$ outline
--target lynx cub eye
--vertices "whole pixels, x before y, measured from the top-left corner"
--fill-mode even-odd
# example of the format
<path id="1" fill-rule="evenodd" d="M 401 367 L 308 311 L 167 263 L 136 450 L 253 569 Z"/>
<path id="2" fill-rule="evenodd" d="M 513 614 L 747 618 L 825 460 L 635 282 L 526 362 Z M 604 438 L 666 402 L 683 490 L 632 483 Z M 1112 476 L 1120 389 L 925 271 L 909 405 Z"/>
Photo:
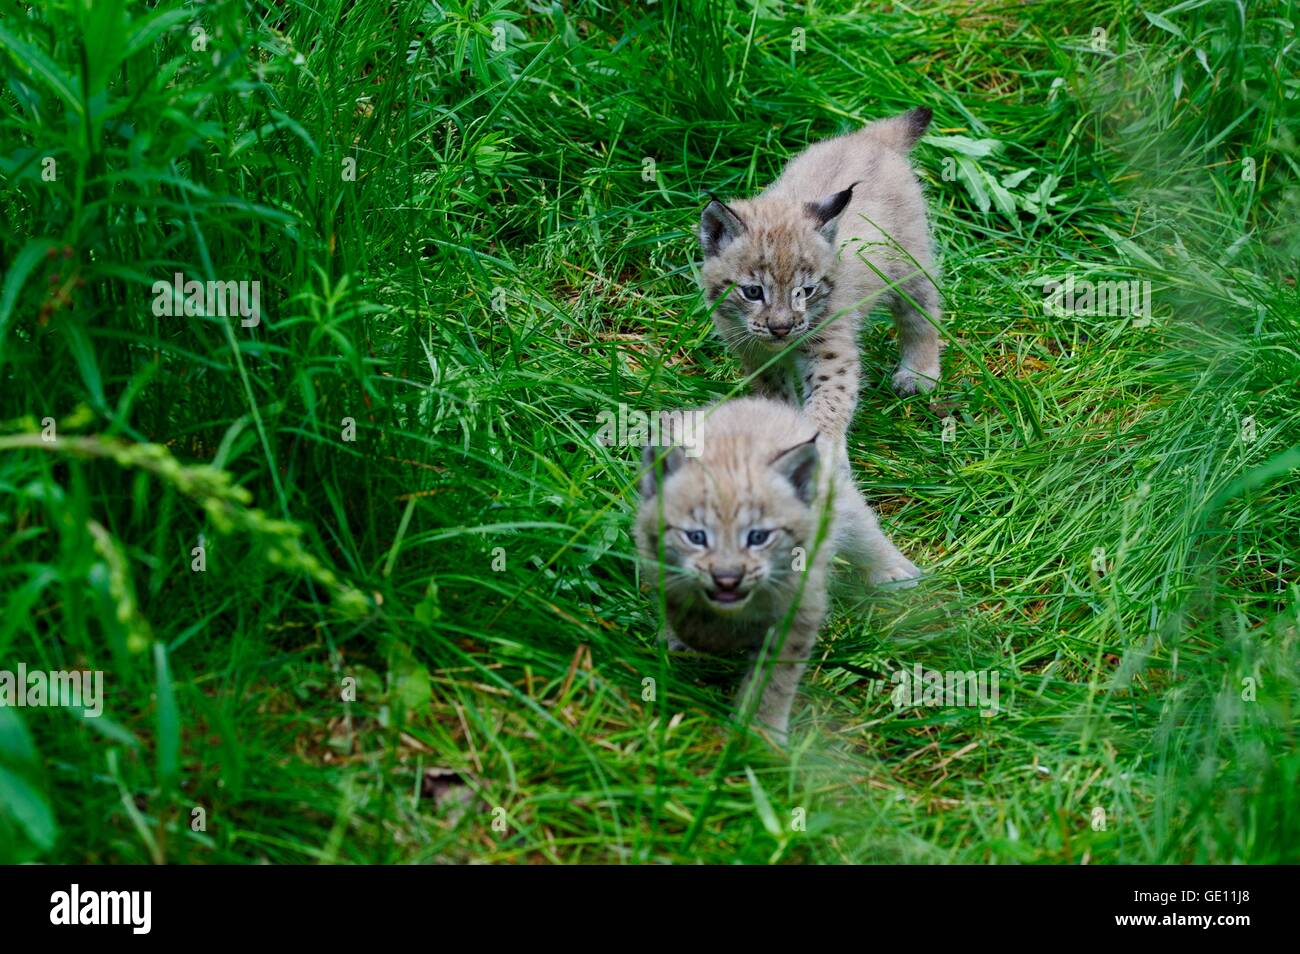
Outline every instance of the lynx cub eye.
<path id="1" fill-rule="evenodd" d="M 742 293 L 745 298 L 750 301 L 759 301 L 763 299 L 763 288 L 759 285 L 746 285 L 741 288 Z"/>
<path id="2" fill-rule="evenodd" d="M 817 284 L 803 286 L 802 290 L 804 294 L 805 299 L 811 299 L 817 291 L 819 287 Z"/>
<path id="3" fill-rule="evenodd" d="M 696 529 L 696 530 L 683 531 L 683 534 L 690 543 L 696 546 L 704 546 L 707 542 L 707 533 L 703 530 Z"/>
<path id="4" fill-rule="evenodd" d="M 758 547 L 767 542 L 772 532 L 766 529 L 754 529 L 749 532 L 747 539 L 747 546 L 752 547 Z"/>

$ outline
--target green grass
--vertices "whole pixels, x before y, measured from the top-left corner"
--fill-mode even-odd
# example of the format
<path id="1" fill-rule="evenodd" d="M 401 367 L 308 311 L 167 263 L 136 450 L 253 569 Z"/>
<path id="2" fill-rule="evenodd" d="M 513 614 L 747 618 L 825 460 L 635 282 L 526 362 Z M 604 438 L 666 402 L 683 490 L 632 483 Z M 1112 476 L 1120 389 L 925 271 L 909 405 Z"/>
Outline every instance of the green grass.
<path id="1" fill-rule="evenodd" d="M 0 668 L 103 669 L 106 713 L 96 721 L 62 709 L 0 709 L 0 861 L 99 862 L 1272 862 L 1300 860 L 1300 294 L 1300 90 L 1296 3 L 1196 0 L 1168 9 L 1118 0 L 1039 3 L 572 3 L 133 3 L 0 3 Z M 896 399 L 884 385 L 894 348 L 886 323 L 864 334 L 866 387 L 850 443 L 855 469 L 893 538 L 933 575 L 905 594 L 841 593 L 797 703 L 787 752 L 731 722 L 728 666 L 665 658 L 655 644 L 655 597 L 640 590 L 629 534 L 637 450 L 594 441 L 600 410 L 688 407 L 744 391 L 740 368 L 715 339 L 692 274 L 701 197 L 759 189 L 802 144 L 919 103 L 935 109 L 935 126 L 916 151 L 945 260 L 946 378 L 935 398 Z M 911 665 L 999 672 L 1002 710 L 894 707 L 882 677 Z M 151 285 L 179 271 L 194 279 L 260 280 L 263 321 L 153 316 Z M 1066 275 L 1151 282 L 1153 319 L 1045 314 L 1038 278 Z M 956 418 L 955 441 L 941 441 L 943 414 Z M 202 534 L 207 570 L 190 570 Z"/>

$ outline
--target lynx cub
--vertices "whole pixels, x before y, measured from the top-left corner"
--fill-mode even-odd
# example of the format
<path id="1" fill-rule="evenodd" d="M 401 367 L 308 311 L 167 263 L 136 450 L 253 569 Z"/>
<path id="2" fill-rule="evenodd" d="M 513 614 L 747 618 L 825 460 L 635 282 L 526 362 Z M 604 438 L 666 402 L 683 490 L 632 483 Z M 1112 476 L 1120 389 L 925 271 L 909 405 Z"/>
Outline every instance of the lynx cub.
<path id="1" fill-rule="evenodd" d="M 834 447 L 795 406 L 762 398 L 744 398 L 692 413 L 698 415 L 691 458 L 678 446 L 670 451 L 647 446 L 635 535 L 647 579 L 663 588 L 667 611 L 662 633 L 672 649 L 687 647 L 713 653 L 747 651 L 756 656 L 769 637 L 771 667 L 754 665 L 739 695 L 743 709 L 751 686 L 758 693 L 756 717 L 783 738 L 797 686 L 827 608 L 827 572 L 835 553 L 842 553 L 873 583 L 913 578 L 920 572 L 881 532 L 876 517 L 842 465 L 831 464 Z"/>
<path id="2" fill-rule="evenodd" d="M 861 318 L 884 298 L 893 308 L 902 358 L 893 378 L 894 388 L 903 395 L 932 389 L 940 377 L 938 322 L 940 313 L 935 264 L 921 187 L 906 154 L 930 124 L 931 110 L 919 108 L 872 124 L 856 132 L 816 143 L 789 162 L 781 176 L 758 197 L 726 204 L 714 198 L 703 210 L 699 236 L 705 257 L 700 278 L 721 336 L 736 351 L 749 374 L 755 373 L 783 348 L 786 355 L 755 380 L 761 392 L 795 401 L 795 375 L 802 377 L 808 414 L 821 433 L 837 439 L 845 436 L 856 406 L 860 374 L 858 334 Z"/>

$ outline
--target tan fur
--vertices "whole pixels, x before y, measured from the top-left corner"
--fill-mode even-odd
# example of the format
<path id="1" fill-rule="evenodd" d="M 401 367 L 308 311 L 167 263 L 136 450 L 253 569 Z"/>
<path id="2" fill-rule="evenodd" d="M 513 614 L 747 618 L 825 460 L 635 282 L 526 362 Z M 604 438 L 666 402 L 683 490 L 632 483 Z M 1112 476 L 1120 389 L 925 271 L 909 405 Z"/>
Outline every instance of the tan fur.
<path id="1" fill-rule="evenodd" d="M 710 653 L 750 652 L 757 658 L 741 692 L 742 703 L 754 689 L 757 718 L 781 736 L 786 732 L 791 703 L 826 610 L 828 569 L 835 554 L 843 554 L 873 583 L 914 578 L 920 571 L 882 535 L 874 513 L 854 486 L 833 444 L 795 407 L 768 399 L 747 397 L 698 412 L 695 441 L 699 456 L 693 459 L 678 451 L 646 448 L 647 471 L 635 530 L 646 579 L 663 590 L 666 607 L 663 635 L 672 648 L 688 647 Z M 717 581 L 738 578 L 742 602 L 719 604 Z M 755 529 L 773 531 L 768 543 L 749 545 L 749 533 Z M 693 544 L 685 535 L 702 529 L 708 536 L 705 545 Z M 663 477 L 655 478 L 655 457 L 662 458 Z M 769 668 L 756 661 L 766 646 Z M 794 612 L 787 629 L 784 622 L 793 606 Z"/>
<path id="2" fill-rule="evenodd" d="M 796 382 L 801 380 L 808 414 L 820 430 L 837 439 L 845 436 L 855 411 L 860 383 L 859 329 L 863 316 L 883 302 L 893 308 L 902 357 L 892 381 L 903 395 L 932 389 L 940 377 L 937 273 L 921 187 L 905 153 L 929 123 L 929 110 L 914 111 L 871 124 L 856 132 L 814 144 L 792 160 L 769 188 L 753 199 L 710 203 L 702 215 L 700 236 L 705 255 L 700 277 L 720 334 L 756 378 L 761 393 L 797 401 Z M 763 300 L 751 303 L 742 292 L 749 285 L 763 288 Z M 817 288 L 812 297 L 800 300 L 804 286 Z"/>

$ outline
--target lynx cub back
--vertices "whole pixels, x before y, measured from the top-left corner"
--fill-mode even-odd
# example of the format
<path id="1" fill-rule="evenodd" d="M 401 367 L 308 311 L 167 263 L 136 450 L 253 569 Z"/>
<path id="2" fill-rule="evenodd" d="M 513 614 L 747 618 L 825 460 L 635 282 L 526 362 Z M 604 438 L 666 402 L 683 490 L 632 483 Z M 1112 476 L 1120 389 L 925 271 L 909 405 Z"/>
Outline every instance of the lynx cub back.
<path id="1" fill-rule="evenodd" d="M 860 373 L 858 334 L 862 315 L 887 302 L 894 312 L 902 358 L 893 378 L 894 388 L 903 395 L 932 389 L 940 377 L 938 321 L 940 314 L 935 265 L 922 189 L 906 155 L 931 122 L 929 109 L 920 108 L 815 144 L 790 161 L 781 176 L 759 196 L 726 204 L 714 198 L 702 212 L 699 236 L 705 258 L 700 277 L 720 335 L 734 349 L 762 392 L 789 400 L 797 399 L 795 384 L 801 378 L 809 416 L 822 432 L 839 439 L 846 433 L 856 407 Z M 759 371 L 779 353 L 783 356 L 766 372 Z"/>
<path id="2" fill-rule="evenodd" d="M 783 738 L 795 692 L 827 609 L 827 572 L 834 555 L 841 552 L 873 583 L 914 578 L 919 571 L 880 531 L 876 517 L 841 465 L 834 447 L 796 407 L 769 399 L 744 398 L 695 412 L 694 458 L 679 448 L 646 447 L 636 537 L 646 578 L 663 590 L 666 606 L 663 635 L 672 649 L 686 647 L 712 653 L 748 652 L 757 656 L 767 641 L 770 667 L 755 665 L 740 691 L 742 702 L 755 692 L 757 718 Z M 785 618 L 793 606 L 795 610 L 787 631 Z M 818 538 L 826 519 L 826 536 Z"/>

